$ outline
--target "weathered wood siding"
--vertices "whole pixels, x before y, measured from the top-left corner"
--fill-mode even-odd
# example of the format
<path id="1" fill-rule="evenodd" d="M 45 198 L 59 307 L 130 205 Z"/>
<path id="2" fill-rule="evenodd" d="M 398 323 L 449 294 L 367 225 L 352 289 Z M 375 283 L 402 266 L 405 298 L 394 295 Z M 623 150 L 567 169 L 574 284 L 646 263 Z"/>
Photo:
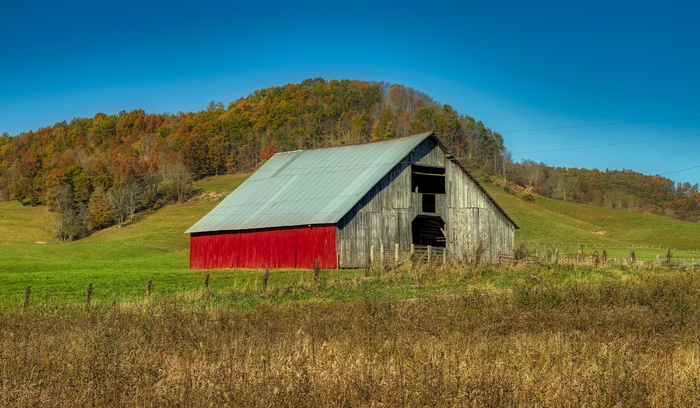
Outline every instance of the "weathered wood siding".
<path id="1" fill-rule="evenodd" d="M 500 254 L 512 254 L 513 250 L 515 227 L 487 196 L 483 193 L 476 183 L 456 164 L 451 162 L 446 166 L 447 184 L 447 197 L 448 228 L 447 232 L 448 243 L 447 248 L 451 255 L 462 261 L 472 262 L 478 258 L 482 261 L 496 263 Z"/>
<path id="2" fill-rule="evenodd" d="M 412 242 L 412 223 L 416 216 L 422 212 L 422 194 L 411 191 L 411 164 L 445 168 L 446 194 L 437 194 L 435 214 L 443 219 L 447 225 L 447 248 L 451 260 L 472 261 L 479 252 L 483 261 L 496 262 L 500 253 L 511 254 L 513 249 L 514 226 L 483 193 L 472 179 L 457 165 L 451 162 L 432 139 L 427 139 L 393 169 L 338 223 L 337 240 L 340 267 L 363 267 L 373 254 L 375 261 L 379 260 L 383 249 L 385 259 L 393 260 L 395 244 L 399 244 L 402 257 L 406 257 Z"/>

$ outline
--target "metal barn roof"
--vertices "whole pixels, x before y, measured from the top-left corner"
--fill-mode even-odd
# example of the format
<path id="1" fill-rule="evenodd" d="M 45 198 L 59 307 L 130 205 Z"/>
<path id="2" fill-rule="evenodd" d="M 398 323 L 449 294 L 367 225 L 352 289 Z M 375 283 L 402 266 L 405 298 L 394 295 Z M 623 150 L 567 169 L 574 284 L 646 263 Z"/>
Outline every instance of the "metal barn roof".
<path id="1" fill-rule="evenodd" d="M 290 226 L 336 223 L 376 184 L 417 146 L 433 134 L 429 132 L 413 136 L 388 140 L 369 144 L 277 153 L 249 178 L 199 221 L 185 232 L 190 233 L 267 228 Z"/>

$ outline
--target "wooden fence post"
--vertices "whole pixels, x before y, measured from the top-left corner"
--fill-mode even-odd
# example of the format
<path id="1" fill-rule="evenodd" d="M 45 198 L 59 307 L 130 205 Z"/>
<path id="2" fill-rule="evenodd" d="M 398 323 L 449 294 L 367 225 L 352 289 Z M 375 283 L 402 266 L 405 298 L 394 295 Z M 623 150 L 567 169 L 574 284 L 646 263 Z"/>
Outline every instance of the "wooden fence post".
<path id="1" fill-rule="evenodd" d="M 204 295 L 204 299 L 207 300 L 209 299 L 210 295 L 210 275 L 208 272 L 205 277 L 204 284 L 204 290 L 205 288 Z"/>
<path id="2" fill-rule="evenodd" d="M 431 261 L 431 248 L 432 248 L 429 244 L 427 247 L 427 263 L 430 263 Z"/>
<path id="3" fill-rule="evenodd" d="M 399 261 L 399 245 L 397 242 L 395 245 L 395 263 L 398 263 Z"/>
<path id="4" fill-rule="evenodd" d="M 91 301 L 91 297 L 94 287 L 93 288 L 93 283 L 89 283 L 86 289 L 86 310 L 89 310 L 90 305 Z"/>
<path id="5" fill-rule="evenodd" d="M 26 313 L 29 307 L 30 299 L 31 287 L 29 284 L 25 289 L 24 293 L 23 312 L 25 312 Z"/>

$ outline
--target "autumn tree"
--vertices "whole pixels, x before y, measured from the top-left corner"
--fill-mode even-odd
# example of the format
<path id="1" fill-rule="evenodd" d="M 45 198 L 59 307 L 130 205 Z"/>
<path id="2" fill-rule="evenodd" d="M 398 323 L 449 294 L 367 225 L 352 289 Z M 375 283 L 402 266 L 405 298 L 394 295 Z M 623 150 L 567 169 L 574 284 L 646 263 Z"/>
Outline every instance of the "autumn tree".
<path id="1" fill-rule="evenodd" d="M 52 187 L 53 217 L 53 223 L 52 228 L 61 241 L 70 241 L 81 238 L 87 234 L 88 218 L 87 207 L 83 204 L 76 205 L 73 195 L 72 187 L 68 184 Z"/>
<path id="2" fill-rule="evenodd" d="M 192 181 L 209 175 L 254 171 L 275 152 L 361 143 L 433 131 L 447 148 L 477 176 L 504 175 L 509 182 L 533 187 L 544 196 L 672 215 L 680 219 L 700 221 L 700 194 L 690 186 L 675 186 L 671 180 L 658 176 L 647 176 L 628 171 L 604 171 L 580 169 L 556 169 L 528 163 L 511 163 L 505 150 L 502 136 L 474 118 L 457 112 L 449 105 L 438 103 L 415 89 L 391 83 L 313 78 L 299 83 L 261 89 L 229 103 L 212 102 L 201 111 L 170 114 L 148 114 L 142 110 L 122 111 L 115 115 L 100 113 L 88 118 L 76 118 L 15 136 L 0 134 L 0 200 L 16 199 L 24 204 L 52 204 L 54 189 L 63 184 L 70 185 L 75 207 L 104 199 L 91 200 L 95 194 L 111 197 L 125 185 L 139 185 L 144 197 L 135 208 L 155 208 L 163 203 L 184 201 L 191 193 Z M 171 155 L 184 164 L 184 168 L 167 158 Z M 128 211 L 121 216 L 122 222 L 134 215 Z M 113 197 L 106 202 L 120 201 Z"/>
<path id="3" fill-rule="evenodd" d="M 117 184 L 110 189 L 107 194 L 109 204 L 114 209 L 114 213 L 119 227 L 122 227 L 127 220 L 132 220 L 137 210 L 141 207 L 144 197 L 144 191 L 142 186 L 137 181 L 130 181 Z"/>
<path id="4" fill-rule="evenodd" d="M 152 207 L 156 205 L 161 194 L 160 195 L 161 186 L 163 182 L 163 176 L 161 172 L 157 171 L 147 171 L 142 178 L 142 184 L 144 191 L 144 205 L 147 207 Z"/>
<path id="5" fill-rule="evenodd" d="M 109 195 L 105 192 L 103 187 L 99 186 L 92 194 L 88 203 L 87 207 L 89 214 L 89 225 L 91 230 L 100 230 L 113 224 L 115 219 L 115 214 L 114 209 L 110 204 Z"/>
<path id="6" fill-rule="evenodd" d="M 380 119 L 372 126 L 371 137 L 371 141 L 382 140 L 391 138 L 396 137 L 395 122 L 389 109 L 383 109 Z"/>
<path id="7" fill-rule="evenodd" d="M 193 187 L 193 176 L 186 166 L 181 161 L 176 161 L 168 164 L 163 170 L 162 183 L 161 190 L 168 201 L 172 202 L 181 203 L 185 201 L 191 196 Z"/>

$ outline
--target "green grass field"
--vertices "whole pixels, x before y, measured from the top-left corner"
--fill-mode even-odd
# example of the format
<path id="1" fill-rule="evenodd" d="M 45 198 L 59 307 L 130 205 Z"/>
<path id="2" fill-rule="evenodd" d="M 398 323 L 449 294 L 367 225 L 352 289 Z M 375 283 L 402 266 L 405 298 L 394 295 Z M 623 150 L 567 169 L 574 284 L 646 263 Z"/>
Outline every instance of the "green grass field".
<path id="1" fill-rule="evenodd" d="M 188 269 L 188 236 L 183 232 L 217 204 L 229 192 L 245 180 L 246 175 L 228 175 L 207 178 L 196 182 L 197 195 L 187 203 L 167 206 L 138 216 L 135 221 L 120 228 L 114 227 L 103 230 L 77 242 L 62 243 L 50 233 L 51 215 L 45 207 L 24 207 L 15 202 L 0 202 L 0 306 L 10 307 L 21 304 L 25 286 L 30 285 L 34 304 L 59 305 L 84 301 L 86 285 L 91 282 L 95 285 L 94 301 L 105 303 L 143 299 L 147 280 L 153 280 L 153 295 L 195 297 L 201 292 L 206 274 L 211 273 L 212 289 L 223 299 L 231 299 L 242 294 L 249 297 L 240 302 L 258 301 L 262 271 L 220 270 L 206 271 Z M 700 224 L 686 223 L 662 217 L 539 198 L 533 204 L 492 185 L 487 185 L 488 190 L 522 228 L 515 233 L 517 242 L 570 243 L 574 245 L 570 250 L 576 250 L 578 245 L 586 245 L 586 251 L 606 247 L 610 257 L 627 257 L 631 246 L 657 246 L 661 249 L 636 249 L 638 258 L 665 257 L 667 247 L 678 249 L 700 248 Z M 478 278 L 433 280 L 426 287 L 404 286 L 400 276 L 382 289 L 375 282 L 359 279 L 363 271 L 324 271 L 323 280 L 329 284 L 324 296 L 331 299 L 343 299 L 365 290 L 384 290 L 392 296 L 403 297 L 425 292 L 440 291 L 453 292 L 461 290 L 469 283 L 494 287 L 506 287 L 513 284 L 512 276 L 485 273 Z M 311 271 L 283 270 L 273 272 L 268 285 L 276 291 L 286 291 L 284 298 L 308 298 L 314 296 Z M 674 251 L 674 256 L 693 257 L 700 259 L 700 253 Z"/>
<path id="2" fill-rule="evenodd" d="M 218 203 L 229 191 L 244 181 L 245 176 L 217 176 L 196 183 L 197 196 L 184 204 L 166 206 L 156 211 L 139 215 L 134 222 L 121 228 L 114 227 L 103 230 L 77 242 L 61 243 L 50 231 L 51 216 L 45 207 L 24 207 L 15 202 L 4 202 L 0 204 L 0 302 L 16 304 L 22 296 L 21 288 L 32 285 L 32 298 L 38 302 L 62 304 L 83 298 L 86 285 L 91 282 L 95 284 L 95 297 L 120 299 L 143 295 L 147 280 L 154 280 L 153 293 L 173 293 L 201 286 L 205 272 L 188 270 L 188 236 L 183 232 Z"/>
<path id="3" fill-rule="evenodd" d="M 562 201 L 540 197 L 536 197 L 534 202 L 525 201 L 520 196 L 506 193 L 498 186 L 486 184 L 487 190 L 518 224 L 521 229 L 516 232 L 516 242 L 525 242 L 534 247 L 546 247 L 575 251 L 583 245 L 586 252 L 606 249 L 609 255 L 615 257 L 629 257 L 630 249 L 634 248 L 638 258 L 654 259 L 657 254 L 664 259 L 668 248 L 672 248 L 673 256 L 687 259 L 700 258 L 700 224 L 686 222 L 659 216 Z"/>

